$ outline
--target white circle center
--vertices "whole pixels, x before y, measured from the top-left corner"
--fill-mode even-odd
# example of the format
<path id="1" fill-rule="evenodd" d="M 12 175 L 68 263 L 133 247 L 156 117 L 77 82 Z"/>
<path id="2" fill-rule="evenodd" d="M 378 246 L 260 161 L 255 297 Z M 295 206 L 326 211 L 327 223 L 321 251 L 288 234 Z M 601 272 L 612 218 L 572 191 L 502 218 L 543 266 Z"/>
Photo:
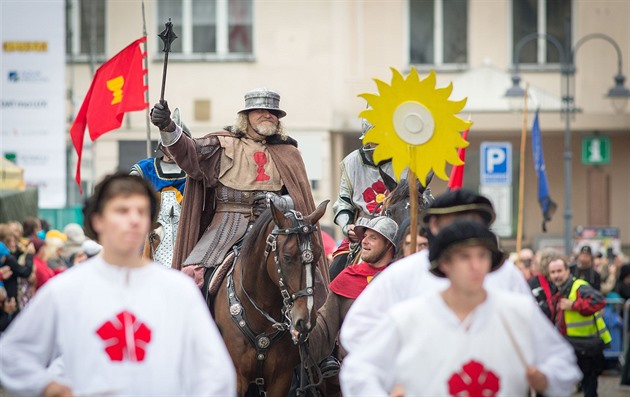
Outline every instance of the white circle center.
<path id="1" fill-rule="evenodd" d="M 432 113 L 422 104 L 416 101 L 408 101 L 400 104 L 393 113 L 393 122 L 396 133 L 401 139 L 410 144 L 415 145 L 419 145 L 427 142 L 433 135 L 435 128 L 435 124 Z"/>
<path id="2" fill-rule="evenodd" d="M 409 114 L 405 117 L 405 120 L 404 124 L 407 130 L 411 133 L 416 133 L 416 134 L 421 132 L 424 126 L 424 122 L 423 122 L 421 117 L 417 114 Z"/>

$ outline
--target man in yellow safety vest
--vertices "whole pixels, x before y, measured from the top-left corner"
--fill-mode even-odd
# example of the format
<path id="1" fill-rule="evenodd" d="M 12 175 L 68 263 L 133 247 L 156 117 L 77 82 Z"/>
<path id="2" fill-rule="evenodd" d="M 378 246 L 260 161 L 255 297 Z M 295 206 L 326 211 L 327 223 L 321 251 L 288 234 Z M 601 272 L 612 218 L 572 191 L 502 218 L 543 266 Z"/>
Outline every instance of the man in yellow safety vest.
<path id="1" fill-rule="evenodd" d="M 586 281 L 573 277 L 565 260 L 561 258 L 552 261 L 549 265 L 549 274 L 552 281 L 559 290 L 552 296 L 552 318 L 556 327 L 570 342 L 577 337 L 587 341 L 589 336 L 594 339 L 593 343 L 602 347 L 594 352 L 588 352 L 573 343 L 579 366 L 583 374 L 582 387 L 585 397 L 597 397 L 597 377 L 602 372 L 604 364 L 603 346 L 611 342 L 611 336 L 605 325 L 601 311 L 605 306 L 605 299 L 603 295 Z M 592 337 L 599 336 L 599 339 Z"/>

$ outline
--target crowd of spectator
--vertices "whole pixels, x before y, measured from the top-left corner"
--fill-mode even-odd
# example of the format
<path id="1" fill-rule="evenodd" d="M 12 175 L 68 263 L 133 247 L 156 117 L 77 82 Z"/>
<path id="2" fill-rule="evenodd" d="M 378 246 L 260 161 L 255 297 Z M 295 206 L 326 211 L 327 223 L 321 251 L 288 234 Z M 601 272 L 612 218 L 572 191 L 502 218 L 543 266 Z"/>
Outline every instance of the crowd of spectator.
<path id="1" fill-rule="evenodd" d="M 78 223 L 67 224 L 62 231 L 51 228 L 45 220 L 34 217 L 27 217 L 22 222 L 16 221 L 5 223 L 0 223 L 0 333 L 4 331 L 39 289 L 50 279 L 67 269 L 99 253 L 102 248 L 99 244 L 85 236 L 83 229 Z"/>

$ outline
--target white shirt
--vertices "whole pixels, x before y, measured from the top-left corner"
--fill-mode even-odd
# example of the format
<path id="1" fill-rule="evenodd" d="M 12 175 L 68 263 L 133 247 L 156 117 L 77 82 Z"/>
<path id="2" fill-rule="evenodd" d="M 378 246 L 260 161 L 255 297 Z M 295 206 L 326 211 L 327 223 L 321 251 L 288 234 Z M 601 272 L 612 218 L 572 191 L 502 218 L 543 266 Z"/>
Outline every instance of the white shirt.
<path id="1" fill-rule="evenodd" d="M 131 396 L 182 395 L 233 396 L 236 390 L 235 372 L 231 359 L 198 289 L 190 278 L 174 270 L 152 263 L 139 268 L 123 268 L 105 263 L 101 257 L 95 257 L 58 275 L 43 287 L 0 339 L 0 380 L 5 388 L 16 394 L 32 396 L 40 395 L 51 381 L 59 381 L 69 386 L 75 395 L 122 395 Z M 59 377 L 58 371 L 47 370 L 53 360 L 61 356 L 63 361 L 63 379 Z"/>
<path id="2" fill-rule="evenodd" d="M 353 304 L 344 320 L 340 333 L 340 341 L 344 348 L 349 352 L 370 343 L 369 333 L 387 311 L 397 303 L 423 294 L 446 289 L 450 284 L 448 279 L 435 276 L 429 270 L 428 250 L 424 250 L 395 262 L 373 279 Z M 532 297 L 531 291 L 522 274 L 511 261 L 506 261 L 500 268 L 486 276 L 484 286 L 489 289 L 499 289 L 517 292 Z"/>
<path id="3" fill-rule="evenodd" d="M 488 292 L 487 299 L 473 310 L 464 321 L 460 321 L 444 301 L 438 291 L 397 304 L 384 315 L 375 327 L 374 338 L 360 349 L 354 350 L 345 358 L 341 373 L 342 393 L 347 396 L 387 396 L 395 384 L 403 385 L 406 395 L 423 396 L 438 396 L 453 395 L 475 383 L 495 392 L 497 396 L 525 396 L 528 390 L 525 367 L 533 365 L 547 376 L 548 386 L 543 394 L 551 396 L 570 396 L 576 383 L 581 377 L 572 348 L 553 327 L 532 300 L 520 294 L 496 290 Z M 521 362 L 517 351 L 521 352 L 525 363 Z"/>

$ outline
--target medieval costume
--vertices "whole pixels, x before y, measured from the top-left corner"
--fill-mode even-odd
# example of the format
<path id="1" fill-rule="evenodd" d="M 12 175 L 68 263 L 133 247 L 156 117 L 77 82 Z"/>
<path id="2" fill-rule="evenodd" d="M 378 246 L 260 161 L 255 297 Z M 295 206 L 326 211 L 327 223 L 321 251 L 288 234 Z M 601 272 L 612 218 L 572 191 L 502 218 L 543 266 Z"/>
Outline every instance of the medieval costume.
<path id="1" fill-rule="evenodd" d="M 529 297 L 503 291 L 487 290 L 487 299 L 461 322 L 437 291 L 396 305 L 381 318 L 372 335 L 376 336 L 360 348 L 352 350 L 345 360 L 341 373 L 342 391 L 347 395 L 387 396 L 394 385 L 403 385 L 406 395 L 427 396 L 468 395 L 525 396 L 529 391 L 525 366 L 519 362 L 518 355 L 522 354 L 527 363 L 538 368 L 548 379 L 548 387 L 543 394 L 551 396 L 569 396 L 580 376 L 571 347 L 563 339 Z"/>
<path id="2" fill-rule="evenodd" d="M 171 267 L 174 247 L 181 209 L 181 202 L 183 197 L 186 179 L 186 173 L 174 162 L 164 161 L 163 157 L 156 158 L 145 158 L 132 166 L 130 173 L 138 175 L 149 181 L 160 197 L 160 211 L 158 218 L 159 225 L 149 234 L 148 241 L 145 245 L 144 256 L 166 266 Z"/>
<path id="3" fill-rule="evenodd" d="M 258 192 L 286 192 L 293 201 L 295 209 L 306 215 L 312 213 L 315 209 L 309 182 L 303 162 L 295 140 L 274 135 L 262 141 L 253 140 L 242 132 L 229 129 L 221 132 L 209 134 L 202 138 L 193 140 L 183 136 L 167 147 L 180 166 L 188 174 L 187 193 L 184 197 L 181 217 L 173 264 L 176 269 L 192 265 L 211 267 L 221 262 L 227 252 L 245 235 L 252 216 L 252 199 Z M 318 266 L 327 282 L 327 270 L 322 257 Z"/>
<path id="4" fill-rule="evenodd" d="M 340 337 L 341 343 L 346 350 L 351 351 L 362 348 L 363 342 L 367 343 L 366 334 L 370 333 L 383 314 L 397 303 L 425 294 L 442 290 L 448 287 L 448 280 L 437 277 L 429 272 L 428 250 L 424 250 L 395 262 L 394 266 L 389 267 L 371 282 L 354 303 L 347 315 L 347 320 L 341 330 Z M 487 289 L 513 291 L 531 298 L 531 291 L 518 269 L 511 261 L 507 260 L 500 268 L 486 276 L 484 283 Z"/>
<path id="5" fill-rule="evenodd" d="M 75 395 L 208 395 L 234 395 L 236 388 L 235 372 L 225 346 L 202 298 L 189 278 L 155 263 L 150 263 L 138 268 L 123 268 L 106 263 L 101 257 L 95 257 L 58 275 L 40 290 L 9 328 L 0 341 L 0 377 L 5 388 L 16 394 L 28 396 L 41 395 L 47 385 L 54 381 L 67 384 Z M 59 356 L 63 362 L 63 379 L 57 378 L 54 372 L 46 369 Z"/>

